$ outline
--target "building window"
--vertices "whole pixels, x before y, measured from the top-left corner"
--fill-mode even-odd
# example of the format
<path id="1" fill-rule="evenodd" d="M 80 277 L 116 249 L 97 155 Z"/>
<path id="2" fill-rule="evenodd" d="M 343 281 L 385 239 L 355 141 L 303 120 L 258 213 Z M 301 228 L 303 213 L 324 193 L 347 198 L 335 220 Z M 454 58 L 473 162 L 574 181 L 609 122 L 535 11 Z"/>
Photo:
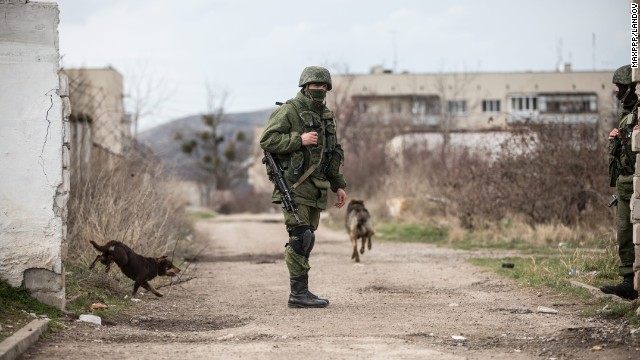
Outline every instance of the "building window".
<path id="1" fill-rule="evenodd" d="M 414 115 L 436 115 L 440 113 L 440 101 L 439 97 L 435 96 L 417 96 L 412 98 L 411 109 L 411 113 Z"/>
<path id="2" fill-rule="evenodd" d="M 368 105 L 366 101 L 358 101 L 357 104 L 357 108 L 359 113 L 366 113 L 368 109 Z"/>
<path id="3" fill-rule="evenodd" d="M 450 114 L 458 115 L 462 115 L 466 113 L 466 101 L 464 100 L 450 100 L 448 101 L 447 102 L 447 109 Z"/>
<path id="4" fill-rule="evenodd" d="M 390 112 L 393 113 L 402 113 L 402 103 L 397 101 L 393 101 L 391 102 L 390 103 Z"/>
<path id="5" fill-rule="evenodd" d="M 483 100 L 482 103 L 482 111 L 485 113 L 500 112 L 500 100 Z"/>
<path id="6" fill-rule="evenodd" d="M 517 96 L 510 96 L 511 111 L 538 111 L 538 100 L 536 96 L 515 95 Z"/>
<path id="7" fill-rule="evenodd" d="M 545 104 L 544 109 L 541 109 L 542 112 L 551 113 L 590 113 L 597 112 L 597 94 L 541 94 L 540 98 Z"/>
<path id="8" fill-rule="evenodd" d="M 413 101 L 411 109 L 412 114 L 415 115 L 421 115 L 425 114 L 426 110 L 425 103 L 420 101 Z"/>

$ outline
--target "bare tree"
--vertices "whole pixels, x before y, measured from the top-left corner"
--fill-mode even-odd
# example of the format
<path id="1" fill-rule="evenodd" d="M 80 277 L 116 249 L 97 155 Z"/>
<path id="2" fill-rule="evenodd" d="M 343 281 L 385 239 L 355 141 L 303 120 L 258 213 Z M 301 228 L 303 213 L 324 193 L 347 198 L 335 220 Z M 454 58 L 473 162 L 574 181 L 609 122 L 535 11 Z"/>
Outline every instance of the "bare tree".
<path id="1" fill-rule="evenodd" d="M 465 100 L 468 98 L 467 94 L 470 90 L 469 88 L 470 84 L 473 80 L 473 75 L 464 72 L 446 75 L 444 74 L 438 76 L 433 86 L 433 89 L 439 97 L 440 103 L 440 119 L 438 129 L 442 133 L 444 147 L 449 143 L 451 132 L 459 128 L 458 120 L 460 116 L 464 116 L 469 110 L 479 105 L 477 104 L 470 104 Z"/>
<path id="2" fill-rule="evenodd" d="M 344 167 L 343 172 L 348 182 L 356 185 L 360 192 L 359 197 L 373 194 L 382 183 L 378 179 L 386 174 L 388 162 L 385 152 L 387 141 L 400 131 L 396 122 L 384 122 L 380 113 L 367 110 L 363 99 L 354 98 L 352 91 L 356 77 L 348 73 L 348 69 L 344 67 L 346 73 L 342 75 L 342 81 L 335 83 L 330 94 L 331 109 L 336 120 L 338 134 L 338 138 L 345 152 Z"/>
<path id="3" fill-rule="evenodd" d="M 125 103 L 130 114 L 133 127 L 133 138 L 137 139 L 140 120 L 150 116 L 156 114 L 173 95 L 175 89 L 168 87 L 165 77 L 154 75 L 150 69 L 147 62 L 143 62 L 136 65 L 128 71 L 125 77 Z"/>
<path id="4" fill-rule="evenodd" d="M 182 141 L 181 151 L 191 156 L 199 170 L 198 182 L 202 185 L 203 192 L 202 196 L 206 205 L 211 205 L 211 191 L 216 190 L 230 190 L 241 178 L 241 172 L 246 171 L 247 165 L 243 163 L 248 154 L 247 137 L 245 133 L 241 131 L 234 133 L 229 137 L 225 136 L 224 125 L 227 121 L 225 107 L 228 96 L 228 92 L 216 93 L 208 83 L 207 86 L 207 112 L 200 117 L 206 129 L 196 133 L 194 138 L 184 140 L 184 134 L 176 134 L 176 139 Z"/>

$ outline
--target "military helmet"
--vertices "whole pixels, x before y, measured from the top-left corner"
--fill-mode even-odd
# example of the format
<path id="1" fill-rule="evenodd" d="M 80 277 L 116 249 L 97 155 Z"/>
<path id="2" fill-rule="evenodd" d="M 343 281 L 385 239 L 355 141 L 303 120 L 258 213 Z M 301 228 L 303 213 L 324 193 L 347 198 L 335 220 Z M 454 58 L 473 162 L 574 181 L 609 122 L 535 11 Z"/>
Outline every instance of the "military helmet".
<path id="1" fill-rule="evenodd" d="M 630 65 L 626 65 L 617 69 L 614 73 L 612 82 L 616 84 L 629 85 L 633 83 L 632 80 L 632 72 L 631 67 Z"/>
<path id="2" fill-rule="evenodd" d="M 323 83 L 327 84 L 327 89 L 329 92 L 332 88 L 332 84 L 330 72 L 326 68 L 318 66 L 309 66 L 304 69 L 301 74 L 299 82 L 299 87 L 303 87 L 310 83 Z"/>

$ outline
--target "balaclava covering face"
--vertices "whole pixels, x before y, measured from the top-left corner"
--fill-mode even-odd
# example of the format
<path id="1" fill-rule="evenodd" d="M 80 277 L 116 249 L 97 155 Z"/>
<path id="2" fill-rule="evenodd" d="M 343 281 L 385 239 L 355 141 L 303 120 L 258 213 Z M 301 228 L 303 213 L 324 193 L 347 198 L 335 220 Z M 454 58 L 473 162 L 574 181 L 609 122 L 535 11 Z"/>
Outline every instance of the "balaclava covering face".
<path id="1" fill-rule="evenodd" d="M 324 103 L 327 91 L 322 89 L 306 89 L 305 91 L 308 96 L 313 100 L 316 102 L 320 103 Z"/>
<path id="2" fill-rule="evenodd" d="M 616 94 L 616 98 L 621 101 L 624 106 L 633 105 L 637 99 L 637 96 L 635 92 L 635 85 L 631 85 L 617 84 L 618 90 Z"/>

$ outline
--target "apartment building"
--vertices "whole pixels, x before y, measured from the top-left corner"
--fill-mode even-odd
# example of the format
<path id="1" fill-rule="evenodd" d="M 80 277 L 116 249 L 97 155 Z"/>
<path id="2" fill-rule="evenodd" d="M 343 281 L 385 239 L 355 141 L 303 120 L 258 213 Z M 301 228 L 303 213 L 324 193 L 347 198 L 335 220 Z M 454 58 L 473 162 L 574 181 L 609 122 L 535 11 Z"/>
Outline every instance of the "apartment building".
<path id="1" fill-rule="evenodd" d="M 396 73 L 376 67 L 368 74 L 346 75 L 334 75 L 333 80 L 333 90 L 328 100 L 333 108 L 343 106 L 348 101 L 355 113 L 374 123 L 405 126 L 407 130 L 420 131 L 450 130 L 455 131 L 474 131 L 504 129 L 511 125 L 531 121 L 563 123 L 585 123 L 610 127 L 616 107 L 615 88 L 611 81 L 613 71 L 571 71 L 570 64 L 566 64 L 561 71 L 554 72 L 454 73 L 432 73 L 428 74 Z"/>

